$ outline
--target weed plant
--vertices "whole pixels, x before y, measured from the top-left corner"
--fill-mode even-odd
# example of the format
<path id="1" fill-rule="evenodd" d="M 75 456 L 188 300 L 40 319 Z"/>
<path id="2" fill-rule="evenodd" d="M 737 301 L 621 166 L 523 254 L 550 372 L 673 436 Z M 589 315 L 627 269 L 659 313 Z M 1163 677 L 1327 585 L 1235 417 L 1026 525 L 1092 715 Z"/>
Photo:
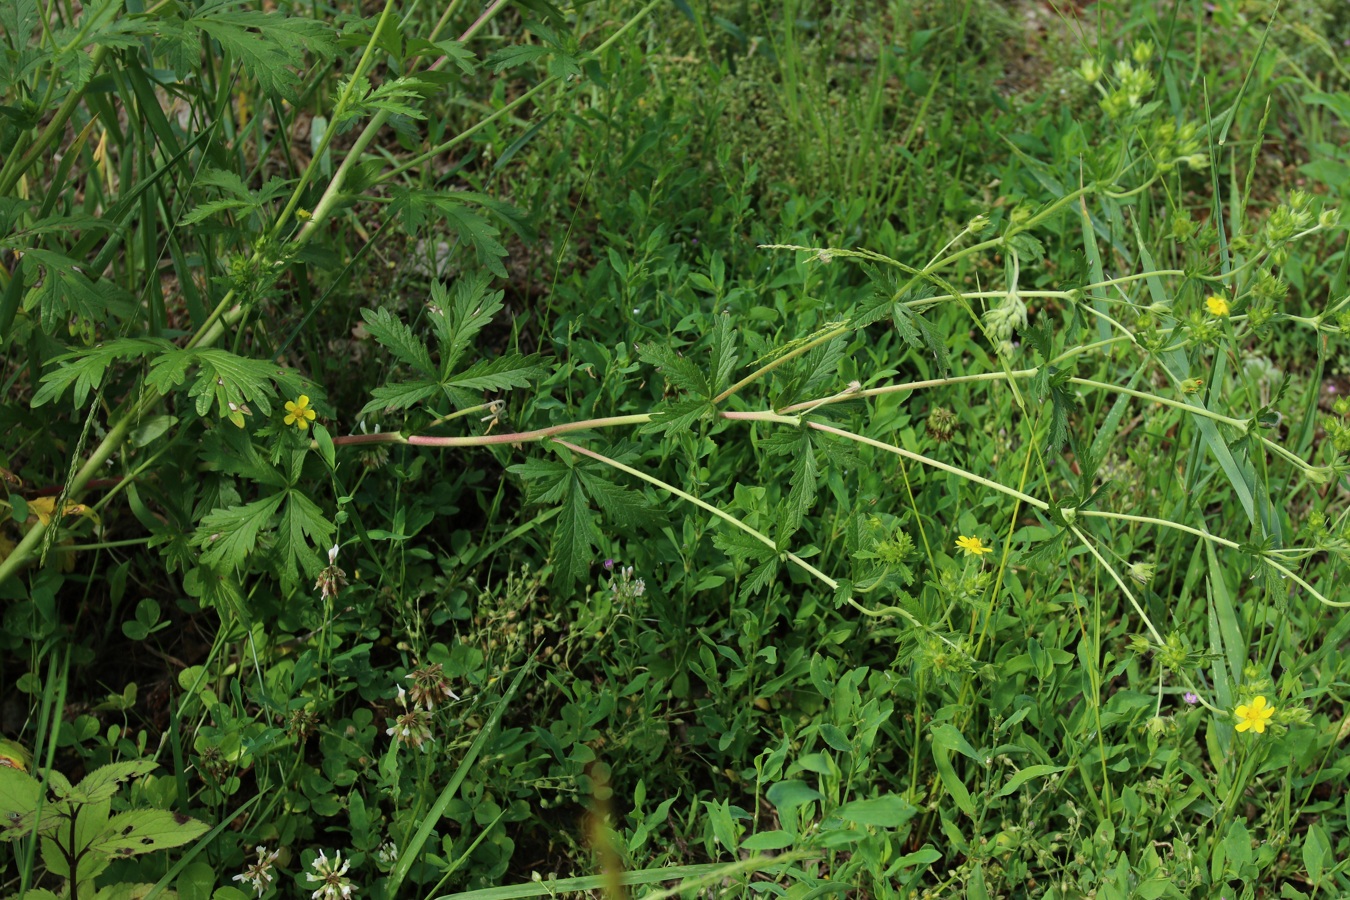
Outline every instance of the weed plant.
<path id="1" fill-rule="evenodd" d="M 25 897 L 349 897 L 735 894 L 1099 898 L 1334 897 L 1350 893 L 1345 694 L 1350 421 L 1346 231 L 1337 212 L 1350 188 L 1344 11 L 1327 3 L 1107 3 L 1052 13 L 1033 3 L 624 2 L 348 7 L 230 3 L 23 3 L 0 10 L 0 375 L 4 380 L 0 562 L 5 699 L 0 706 L 0 847 L 6 890 Z"/>

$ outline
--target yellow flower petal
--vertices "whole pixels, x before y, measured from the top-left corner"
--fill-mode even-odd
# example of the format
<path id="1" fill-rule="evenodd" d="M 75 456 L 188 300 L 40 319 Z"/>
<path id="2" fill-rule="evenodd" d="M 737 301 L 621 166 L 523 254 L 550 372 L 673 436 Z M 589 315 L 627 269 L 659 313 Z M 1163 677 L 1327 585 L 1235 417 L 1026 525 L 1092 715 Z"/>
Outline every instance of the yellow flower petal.
<path id="1" fill-rule="evenodd" d="M 1228 316 L 1230 308 L 1225 298 L 1217 294 L 1208 296 L 1205 301 L 1206 306 L 1211 315 L 1218 316 Z"/>
<path id="2" fill-rule="evenodd" d="M 968 555 L 980 555 L 992 552 L 992 547 L 985 547 L 979 537 L 970 537 L 962 535 L 958 537 L 956 544 L 957 548 L 963 550 Z"/>

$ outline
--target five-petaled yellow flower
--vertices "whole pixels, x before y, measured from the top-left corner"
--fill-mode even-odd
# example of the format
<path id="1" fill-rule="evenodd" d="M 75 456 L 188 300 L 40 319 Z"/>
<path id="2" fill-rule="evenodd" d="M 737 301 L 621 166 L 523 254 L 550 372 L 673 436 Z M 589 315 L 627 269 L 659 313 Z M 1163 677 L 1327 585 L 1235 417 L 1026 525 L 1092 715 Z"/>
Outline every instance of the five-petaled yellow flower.
<path id="1" fill-rule="evenodd" d="M 1252 730 L 1259 734 L 1264 732 L 1268 722 L 1274 714 L 1274 707 L 1270 706 L 1264 696 L 1257 696 L 1248 704 L 1243 704 L 1236 707 L 1235 714 L 1237 719 L 1236 730 L 1242 732 Z"/>
<path id="2" fill-rule="evenodd" d="M 962 535 L 957 538 L 956 546 L 968 555 L 980 555 L 992 552 L 993 547 L 986 547 L 978 537 L 970 537 Z"/>
<path id="3" fill-rule="evenodd" d="M 1207 297 L 1205 301 L 1206 306 L 1211 315 L 1220 317 L 1229 315 L 1230 309 L 1229 304 L 1222 296 L 1215 294 Z"/>
<path id="4" fill-rule="evenodd" d="M 304 431 L 309 427 L 309 423 L 317 417 L 315 411 L 309 407 L 310 399 L 307 395 L 301 395 L 296 402 L 286 401 L 285 408 L 288 413 L 284 420 L 285 425 L 295 425 L 299 430 Z"/>

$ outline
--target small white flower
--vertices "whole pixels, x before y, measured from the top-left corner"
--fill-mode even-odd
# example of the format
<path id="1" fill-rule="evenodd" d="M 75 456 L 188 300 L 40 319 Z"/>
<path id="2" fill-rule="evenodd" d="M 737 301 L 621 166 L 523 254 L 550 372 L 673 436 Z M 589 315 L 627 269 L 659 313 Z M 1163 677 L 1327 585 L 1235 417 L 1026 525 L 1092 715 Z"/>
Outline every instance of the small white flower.
<path id="1" fill-rule="evenodd" d="M 335 543 L 328 551 L 328 557 L 330 565 L 335 565 L 339 550 L 339 546 Z"/>
<path id="2" fill-rule="evenodd" d="M 233 880 L 249 884 L 259 897 L 263 896 L 273 880 L 272 867 L 280 851 L 267 852 L 262 845 L 254 847 L 258 855 L 258 860 L 247 867 L 243 873 L 233 876 Z"/>
<path id="3" fill-rule="evenodd" d="M 336 851 L 332 862 L 328 860 L 324 851 L 320 851 L 312 866 L 315 871 L 311 873 L 306 873 L 306 879 L 320 887 L 312 893 L 312 900 L 348 900 L 352 895 L 354 889 L 350 879 L 345 876 L 351 864 L 342 860 L 340 851 Z"/>

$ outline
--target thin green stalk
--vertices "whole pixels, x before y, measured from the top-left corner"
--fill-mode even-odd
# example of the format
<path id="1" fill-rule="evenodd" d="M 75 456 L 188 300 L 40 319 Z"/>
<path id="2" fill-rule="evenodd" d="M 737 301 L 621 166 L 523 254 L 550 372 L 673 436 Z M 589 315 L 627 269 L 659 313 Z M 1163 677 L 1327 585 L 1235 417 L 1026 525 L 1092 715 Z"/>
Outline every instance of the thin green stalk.
<path id="1" fill-rule="evenodd" d="M 713 404 L 719 404 L 778 367 L 851 330 L 846 324 L 832 329 L 773 360 L 726 389 L 713 399 Z"/>
<path id="2" fill-rule="evenodd" d="M 1100 553 L 1092 542 L 1074 525 L 1070 525 L 1069 529 L 1088 550 L 1102 567 L 1106 570 L 1122 591 L 1154 639 L 1157 646 L 1161 647 L 1166 643 L 1134 595 L 1114 567 Z"/>

